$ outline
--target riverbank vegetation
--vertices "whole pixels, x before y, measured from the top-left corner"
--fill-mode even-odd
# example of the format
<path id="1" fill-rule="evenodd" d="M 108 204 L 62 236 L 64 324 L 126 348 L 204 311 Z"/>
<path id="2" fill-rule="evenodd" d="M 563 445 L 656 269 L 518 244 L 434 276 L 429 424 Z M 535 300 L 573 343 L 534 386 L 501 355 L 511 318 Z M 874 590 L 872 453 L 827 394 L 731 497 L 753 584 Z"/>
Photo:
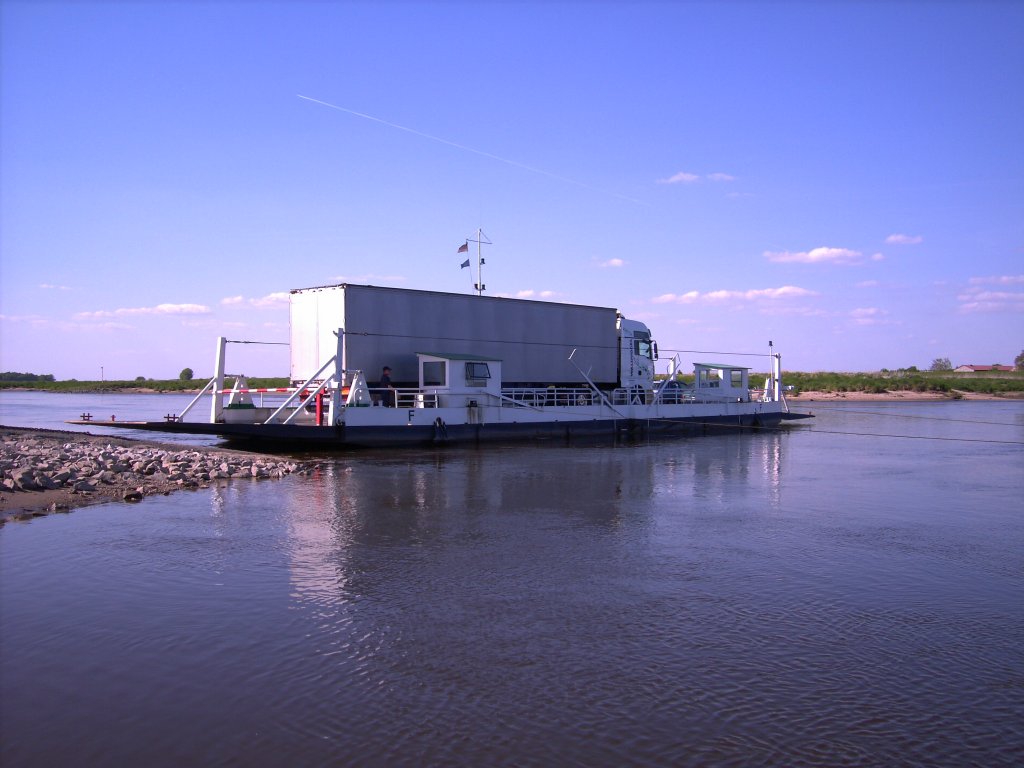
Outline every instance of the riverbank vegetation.
<path id="1" fill-rule="evenodd" d="M 157 380 L 140 377 L 133 380 L 80 381 L 73 379 L 61 381 L 45 380 L 0 380 L 0 389 L 25 389 L 63 393 L 138 392 L 198 392 L 207 383 L 208 379 L 196 380 L 181 379 Z M 275 378 L 262 378 L 248 377 L 248 381 L 250 388 L 276 388 L 288 386 L 288 381 L 285 377 Z M 226 386 L 231 387 L 234 379 L 226 379 Z"/>
<path id="2" fill-rule="evenodd" d="M 976 374 L 956 374 L 949 371 L 919 371 L 915 369 L 902 369 L 897 371 L 884 371 L 876 373 L 796 372 L 783 372 L 784 384 L 794 386 L 793 395 L 798 396 L 801 391 L 882 394 L 891 392 L 939 393 L 955 397 L 959 392 L 986 395 L 1016 396 L 1024 393 L 1024 373 L 1017 372 L 998 375 L 980 376 Z M 751 376 L 752 383 L 763 379 L 763 373 L 759 377 Z"/>
<path id="3" fill-rule="evenodd" d="M 945 395 L 955 399 L 962 393 L 993 396 L 1024 397 L 1024 372 L 977 374 L 960 374 L 949 371 L 920 371 L 915 368 L 866 373 L 846 372 L 807 372 L 783 371 L 784 385 L 794 387 L 789 392 L 789 397 L 799 397 L 801 392 L 833 393 L 863 393 L 882 396 L 887 393 L 925 393 Z M 749 377 L 750 385 L 755 388 L 761 386 L 769 374 L 752 372 Z M 692 374 L 678 377 L 682 383 L 692 385 L 694 380 Z"/>
<path id="4" fill-rule="evenodd" d="M 790 396 L 799 396 L 800 392 L 825 392 L 883 394 L 887 392 L 938 393 L 956 397 L 958 392 L 986 395 L 1024 396 L 1024 372 L 989 374 L 959 374 L 949 371 L 921 371 L 912 368 L 871 373 L 807 372 L 786 371 L 783 376 L 785 385 L 794 387 Z M 11 379 L 0 377 L 0 389 L 24 389 L 64 393 L 135 392 L 187 393 L 200 391 L 207 379 L 192 380 L 184 379 L 157 380 L 140 377 L 133 380 L 81 381 L 75 380 L 55 381 L 49 374 L 28 378 Z M 250 388 L 281 388 L 290 385 L 286 377 L 261 378 L 249 377 L 248 381 Z M 768 374 L 751 372 L 750 385 L 759 387 Z M 692 383 L 693 375 L 680 377 L 683 382 Z M 228 378 L 225 385 L 230 387 L 234 380 Z M 19 374 L 25 377 L 34 375 Z"/>

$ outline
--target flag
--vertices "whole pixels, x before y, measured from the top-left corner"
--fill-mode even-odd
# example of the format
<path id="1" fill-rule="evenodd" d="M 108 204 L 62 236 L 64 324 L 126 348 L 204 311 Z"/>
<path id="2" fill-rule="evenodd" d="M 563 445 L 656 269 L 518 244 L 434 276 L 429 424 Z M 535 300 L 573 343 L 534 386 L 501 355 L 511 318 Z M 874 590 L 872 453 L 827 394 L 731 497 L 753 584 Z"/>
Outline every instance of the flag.
<path id="1" fill-rule="evenodd" d="M 462 263 L 460 268 L 465 268 L 470 266 L 470 260 L 468 259 Z"/>
<path id="2" fill-rule="evenodd" d="M 468 242 L 463 244 L 463 245 L 459 247 L 457 253 L 463 253 L 468 252 Z"/>

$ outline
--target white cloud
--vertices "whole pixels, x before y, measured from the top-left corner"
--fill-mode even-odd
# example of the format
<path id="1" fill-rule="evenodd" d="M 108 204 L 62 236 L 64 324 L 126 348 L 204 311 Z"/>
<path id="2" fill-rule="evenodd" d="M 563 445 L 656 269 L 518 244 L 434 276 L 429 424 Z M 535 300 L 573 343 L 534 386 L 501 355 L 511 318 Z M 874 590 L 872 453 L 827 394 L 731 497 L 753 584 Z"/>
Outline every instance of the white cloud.
<path id="1" fill-rule="evenodd" d="M 887 244 L 908 245 L 913 245 L 923 243 L 923 237 L 918 235 L 914 236 L 899 233 L 895 233 L 888 236 L 885 241 Z"/>
<path id="2" fill-rule="evenodd" d="M 531 289 L 525 289 L 519 291 L 515 294 L 515 298 L 524 299 L 547 299 L 554 298 L 558 295 L 556 292 L 549 290 L 538 291 Z"/>
<path id="3" fill-rule="evenodd" d="M 39 289 L 50 290 L 59 290 L 64 291 L 73 290 L 67 286 L 44 283 L 39 285 Z"/>
<path id="4" fill-rule="evenodd" d="M 690 184 L 698 182 L 705 179 L 715 182 L 731 182 L 735 180 L 734 176 L 724 173 L 719 172 L 708 174 L 704 176 L 697 174 L 686 172 L 679 172 L 669 177 L 655 181 L 659 184 Z"/>
<path id="5" fill-rule="evenodd" d="M 855 284 L 855 287 L 860 288 L 865 288 L 876 287 L 880 284 L 878 280 L 865 280 L 867 281 L 862 281 Z"/>
<path id="6" fill-rule="evenodd" d="M 390 283 L 402 283 L 406 281 L 406 277 L 399 275 L 382 275 L 371 273 L 360 275 L 340 275 L 327 278 L 328 282 L 335 283 L 344 283 L 363 284 L 382 285 Z"/>
<path id="7" fill-rule="evenodd" d="M 1024 275 L 1013 275 L 1009 276 L 977 277 L 969 278 L 969 283 L 972 285 L 995 284 L 1000 285 L 1007 285 L 1024 284 Z"/>
<path id="8" fill-rule="evenodd" d="M 762 314 L 776 316 L 818 317 L 824 317 L 830 314 L 823 309 L 808 307 L 792 306 L 772 304 L 763 306 L 761 310 Z"/>
<path id="9" fill-rule="evenodd" d="M 861 252 L 845 248 L 819 247 L 806 252 L 791 252 L 787 251 L 777 252 L 765 251 L 764 256 L 770 261 L 776 263 L 796 263 L 817 264 L 821 263 L 842 264 L 857 264 L 864 258 Z M 875 259 L 882 255 L 876 254 Z"/>
<path id="10" fill-rule="evenodd" d="M 290 299 L 290 292 L 285 291 L 270 293 L 263 297 L 249 300 L 249 304 L 254 307 L 261 308 L 276 308 L 288 306 Z"/>
<path id="11" fill-rule="evenodd" d="M 870 307 L 866 308 L 858 308 L 851 311 L 850 314 L 851 319 L 854 324 L 863 326 L 888 324 L 888 311 L 877 307 Z"/>
<path id="12" fill-rule="evenodd" d="M 132 329 L 134 326 L 124 323 L 111 321 L 107 321 L 94 326 L 87 326 L 90 328 L 97 328 L 103 330 L 119 330 Z"/>
<path id="13" fill-rule="evenodd" d="M 957 297 L 962 302 L 958 310 L 963 313 L 990 312 L 1024 312 L 1024 292 L 986 291 L 969 290 Z"/>
<path id="14" fill-rule="evenodd" d="M 233 307 L 246 306 L 261 309 L 272 309 L 285 307 L 289 304 L 290 298 L 290 292 L 289 291 L 271 293 L 259 298 L 251 298 L 247 299 L 241 295 L 223 298 L 220 303 L 225 306 Z"/>
<path id="15" fill-rule="evenodd" d="M 71 333 L 81 331 L 101 331 L 129 329 L 134 327 L 125 323 L 109 320 L 102 322 L 91 322 L 93 317 L 81 317 L 76 315 L 76 319 L 83 319 L 90 322 L 77 322 L 38 315 L 0 315 L 0 321 L 12 323 L 20 323 L 27 324 L 37 329 L 44 329 L 66 333 Z M 80 313 L 86 315 L 94 315 L 94 313 Z"/>
<path id="16" fill-rule="evenodd" d="M 173 304 L 165 303 L 153 307 L 121 308 L 114 310 L 103 310 L 91 312 L 78 312 L 74 317 L 78 319 L 104 318 L 111 317 L 148 315 L 188 315 L 207 314 L 211 312 L 210 308 L 204 305 L 192 304 Z"/>
<path id="17" fill-rule="evenodd" d="M 1002 276 L 974 277 L 969 279 L 969 285 L 956 297 L 960 301 L 959 312 L 964 313 L 1007 312 L 1024 312 L 1024 292 L 1012 290 L 1015 286 L 1024 285 L 1024 275 L 1006 275 Z M 983 286 L 995 286 L 995 290 Z"/>
<path id="18" fill-rule="evenodd" d="M 701 177 L 699 175 L 686 172 L 678 172 L 672 176 L 664 179 L 660 179 L 655 183 L 664 184 L 677 184 L 682 183 L 687 184 L 699 181 Z"/>
<path id="19" fill-rule="evenodd" d="M 680 295 L 669 293 L 661 295 L 652 299 L 652 303 L 663 304 L 671 303 L 678 304 L 735 302 L 746 301 L 775 300 L 816 296 L 816 292 L 795 286 L 784 286 L 776 288 L 741 290 L 719 290 L 703 293 L 692 291 Z"/>
<path id="20" fill-rule="evenodd" d="M 618 258 L 613 258 L 599 264 L 603 268 L 618 268 L 622 267 L 627 263 L 623 260 Z"/>
<path id="21" fill-rule="evenodd" d="M 652 299 L 652 302 L 657 304 L 674 303 L 689 303 L 699 298 L 700 294 L 696 291 L 691 291 L 685 294 L 679 295 L 671 293 L 666 293 Z"/>
<path id="22" fill-rule="evenodd" d="M 49 319 L 41 315 L 10 315 L 0 314 L 0 321 L 11 323 L 28 323 L 38 327 L 49 323 Z"/>

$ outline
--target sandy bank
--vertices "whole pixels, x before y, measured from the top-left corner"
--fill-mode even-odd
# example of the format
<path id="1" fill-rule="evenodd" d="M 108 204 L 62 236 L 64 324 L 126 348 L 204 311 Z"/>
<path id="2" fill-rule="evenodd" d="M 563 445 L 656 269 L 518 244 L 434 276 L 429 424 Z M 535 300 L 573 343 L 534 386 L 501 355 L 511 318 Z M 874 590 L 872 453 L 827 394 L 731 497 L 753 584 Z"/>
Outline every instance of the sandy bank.
<path id="1" fill-rule="evenodd" d="M 136 502 L 149 495 L 166 495 L 174 491 L 208 487 L 213 482 L 248 481 L 280 478 L 294 473 L 305 474 L 316 470 L 319 465 L 276 456 L 152 441 L 100 436 L 85 433 L 0 426 L 0 524 L 12 519 L 25 519 L 54 512 L 65 512 L 86 505 L 111 501 Z"/>

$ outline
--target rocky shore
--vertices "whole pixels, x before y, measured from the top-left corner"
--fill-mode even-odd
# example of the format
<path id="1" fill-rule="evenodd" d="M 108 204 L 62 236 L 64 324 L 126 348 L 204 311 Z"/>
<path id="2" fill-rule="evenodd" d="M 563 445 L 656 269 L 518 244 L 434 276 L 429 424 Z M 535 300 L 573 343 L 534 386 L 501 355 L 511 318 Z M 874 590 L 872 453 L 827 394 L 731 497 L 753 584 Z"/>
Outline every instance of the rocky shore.
<path id="1" fill-rule="evenodd" d="M 0 426 L 0 525 L 9 520 L 25 519 L 106 501 L 137 502 L 150 495 L 166 495 L 177 490 L 203 488 L 220 481 L 274 479 L 293 474 L 307 474 L 317 469 L 318 465 L 286 458 L 226 450 L 99 436 L 83 433 Z"/>

